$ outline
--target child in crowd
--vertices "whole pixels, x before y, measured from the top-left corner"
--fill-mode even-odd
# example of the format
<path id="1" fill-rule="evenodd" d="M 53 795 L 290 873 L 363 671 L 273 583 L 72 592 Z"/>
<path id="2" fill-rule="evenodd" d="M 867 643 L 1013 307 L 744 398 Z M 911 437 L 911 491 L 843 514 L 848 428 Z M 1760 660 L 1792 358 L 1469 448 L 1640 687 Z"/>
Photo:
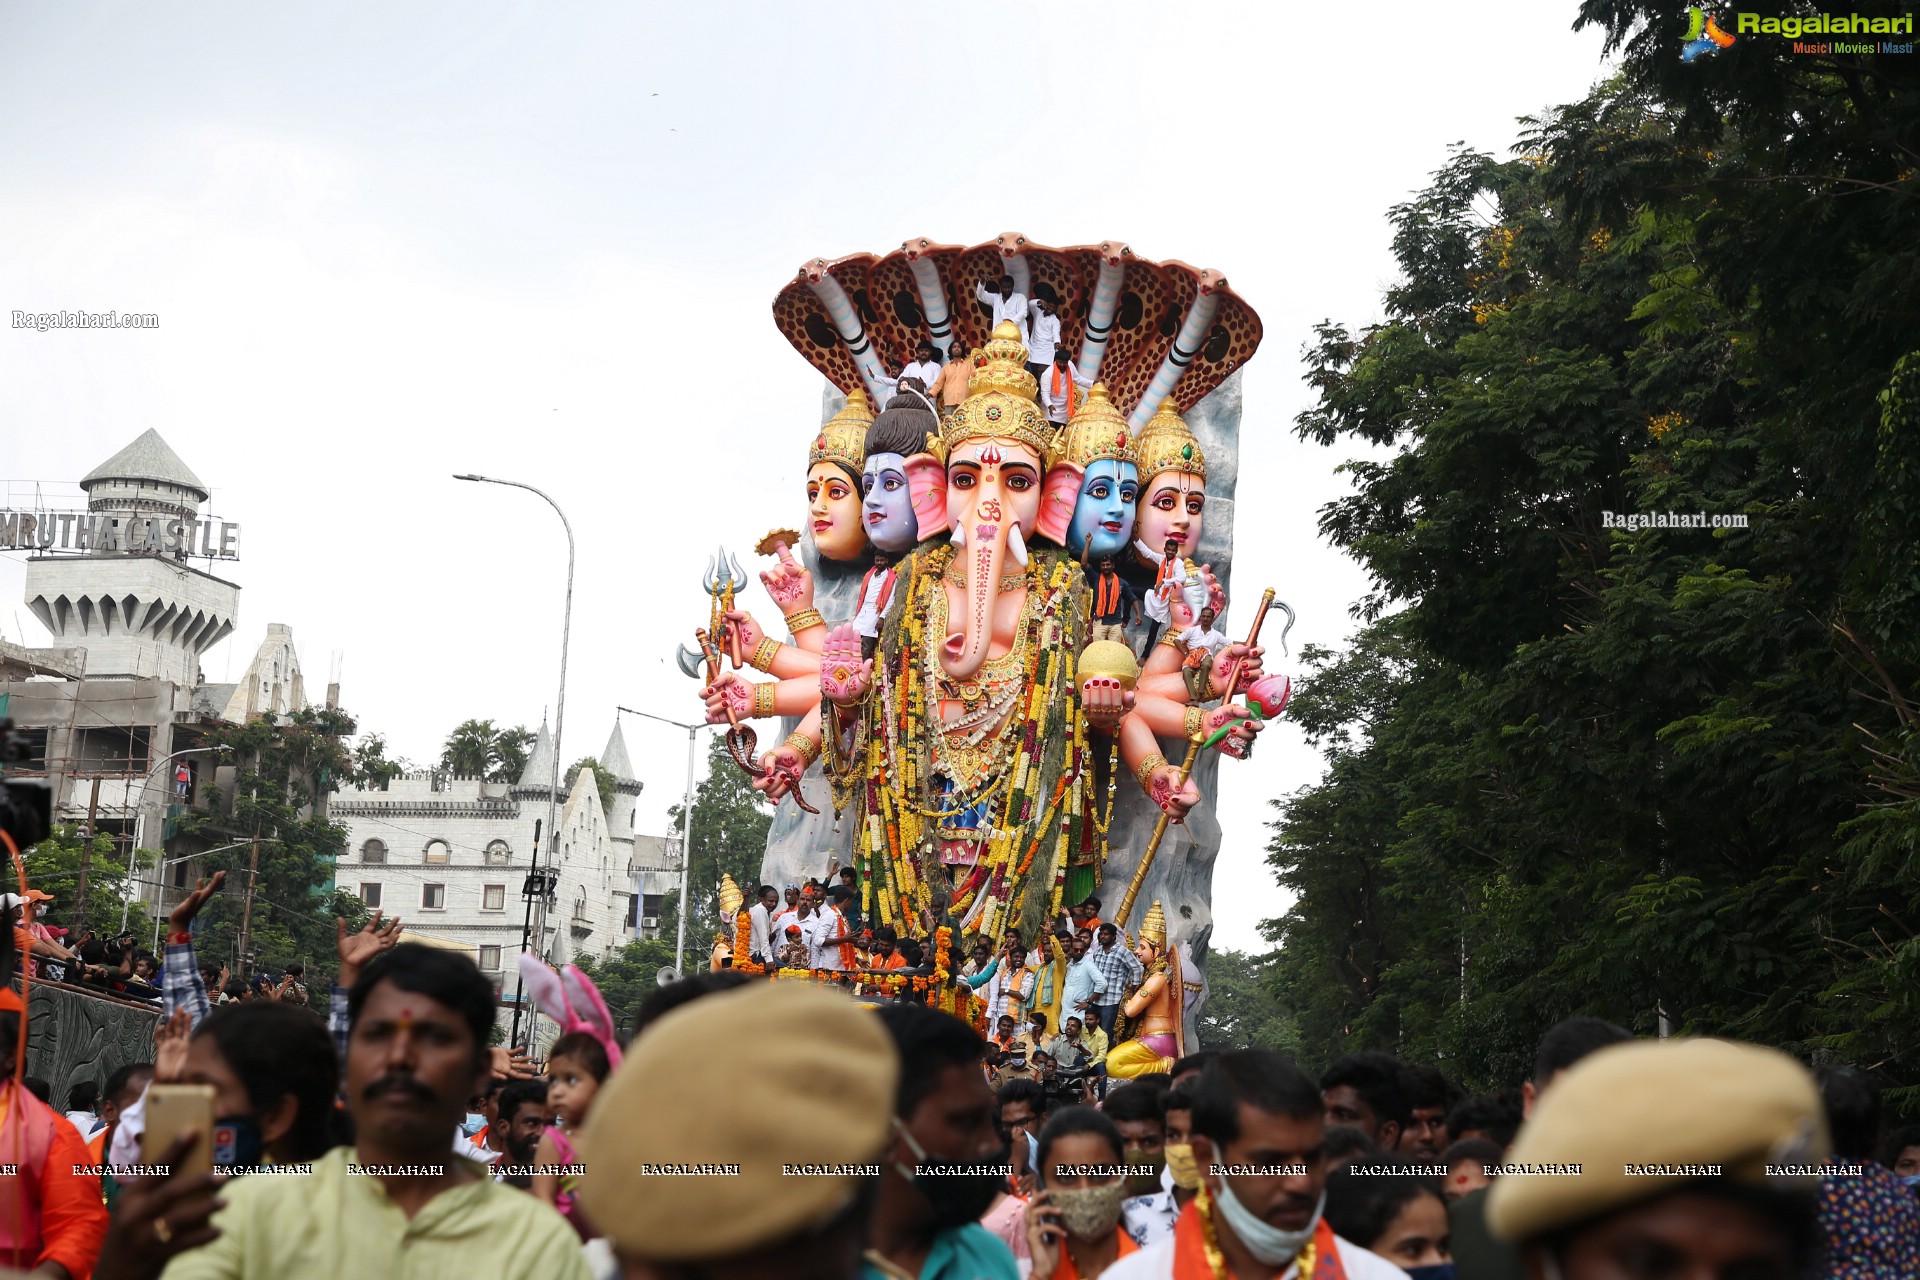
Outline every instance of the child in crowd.
<path id="1" fill-rule="evenodd" d="M 532 1180 L 532 1193 L 566 1215 L 584 1240 L 595 1234 L 586 1225 L 575 1203 L 578 1176 L 546 1172 L 551 1168 L 579 1164 L 572 1138 L 585 1120 L 600 1087 L 611 1070 L 605 1048 L 590 1032 L 576 1031 L 560 1037 L 550 1055 L 548 1100 L 555 1120 L 540 1139 L 534 1163 L 537 1170 Z"/>

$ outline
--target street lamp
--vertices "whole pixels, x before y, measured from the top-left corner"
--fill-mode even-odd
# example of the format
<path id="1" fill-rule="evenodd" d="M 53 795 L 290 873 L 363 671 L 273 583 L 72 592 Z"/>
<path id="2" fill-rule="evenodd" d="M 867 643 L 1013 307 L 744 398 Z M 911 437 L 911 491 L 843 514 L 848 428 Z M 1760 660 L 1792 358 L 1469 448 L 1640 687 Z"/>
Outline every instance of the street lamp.
<path id="1" fill-rule="evenodd" d="M 549 851 L 558 845 L 557 801 L 560 778 L 560 756 L 564 716 L 564 708 L 575 556 L 575 546 L 570 524 L 557 502 L 542 490 L 526 483 L 471 474 L 456 474 L 453 478 L 464 481 L 488 483 L 520 488 L 534 493 L 548 503 L 560 518 L 566 533 L 568 548 L 567 575 L 559 681 L 552 746 L 551 769 L 546 833 L 548 850 L 535 849 L 532 865 L 537 871 L 544 864 L 549 871 L 554 863 Z M 544 951 L 546 900 L 542 897 L 537 915 L 536 945 Z"/>
<path id="2" fill-rule="evenodd" d="M 205 856 L 248 845 L 251 840 L 244 840 L 214 848 L 163 860 L 156 868 L 158 891 L 156 895 L 156 906 L 164 902 L 165 884 L 165 872 L 167 868 Z M 158 955 L 162 915 L 155 911 L 153 942 L 149 950 Z"/>
<path id="3" fill-rule="evenodd" d="M 616 711 L 653 720 L 686 730 L 688 734 L 687 772 L 683 805 L 679 902 L 677 914 L 675 972 L 684 974 L 683 962 L 687 916 L 689 912 L 689 880 L 691 825 L 694 791 L 695 739 L 699 730 L 718 727 L 712 724 L 680 722 L 655 714 L 618 705 Z"/>
<path id="4" fill-rule="evenodd" d="M 533 907 L 536 901 L 549 906 L 556 891 L 559 877 L 557 873 L 536 868 L 528 873 L 523 882 L 522 895 L 527 905 L 523 928 L 522 951 L 527 949 Z M 517 977 L 513 1028 L 510 1037 L 510 1044 L 518 1045 L 521 1015 L 524 1006 L 522 979 Z M 531 1051 L 531 1042 L 537 1019 L 529 1020 L 529 1041 L 526 1047 Z"/>
<path id="5" fill-rule="evenodd" d="M 176 752 L 164 757 L 148 770 L 138 794 L 136 802 L 136 823 L 127 872 L 129 890 L 123 901 L 123 916 L 120 928 L 124 934 L 130 916 L 131 896 L 131 886 L 133 882 L 137 852 L 141 842 L 145 815 L 144 802 L 146 793 L 157 771 L 169 762 L 185 755 L 205 753 L 226 753 L 231 751 L 231 747 L 223 745 L 212 747 L 192 748 Z"/>

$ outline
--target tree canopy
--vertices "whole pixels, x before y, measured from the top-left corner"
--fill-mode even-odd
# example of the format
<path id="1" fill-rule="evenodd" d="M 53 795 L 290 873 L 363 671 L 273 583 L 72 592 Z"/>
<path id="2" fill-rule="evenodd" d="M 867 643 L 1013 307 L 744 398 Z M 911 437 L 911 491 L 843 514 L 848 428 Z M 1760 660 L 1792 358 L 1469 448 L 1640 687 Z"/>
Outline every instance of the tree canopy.
<path id="1" fill-rule="evenodd" d="M 523 725 L 502 730 L 491 719 L 468 719 L 453 729 L 444 743 L 440 760 L 440 769 L 455 777 L 479 778 L 496 783 L 516 783 L 526 766 L 528 753 L 537 735 Z"/>
<path id="2" fill-rule="evenodd" d="M 1587 0 L 1580 21 L 1605 27 L 1622 69 L 1583 100 L 1525 123 L 1514 160 L 1457 150 L 1426 189 L 1391 213 L 1401 279 L 1386 293 L 1384 322 L 1358 333 L 1324 322 L 1307 354 L 1316 400 L 1296 422 L 1303 439 L 1389 446 L 1391 457 L 1346 463 L 1356 491 L 1322 510 L 1321 531 L 1366 567 L 1373 586 L 1355 610 L 1366 626 L 1345 653 L 1312 650 L 1290 714 L 1328 759 L 1324 781 L 1282 801 L 1268 860 L 1298 901 L 1268 932 L 1310 1058 L 1369 1046 L 1433 1057 L 1479 1087 L 1523 1079 L 1539 1034 L 1558 1017 L 1591 1012 L 1637 1029 L 1732 1035 L 1878 1067 L 1908 1108 L 1920 1097 L 1920 737 L 1911 701 L 1920 666 L 1920 190 L 1920 83 L 1901 57 L 1792 55 L 1789 43 L 1753 37 L 1695 65 L 1680 64 L 1671 6 Z M 1618 515 L 1716 516 L 1721 527 L 1622 527 Z"/>
<path id="3" fill-rule="evenodd" d="M 723 874 L 730 874 L 745 894 L 758 882 L 772 814 L 727 751 L 723 740 L 717 734 L 709 743 L 707 774 L 695 791 L 688 884 L 693 901 L 687 933 L 690 956 L 702 955 L 720 925 L 716 894 Z M 665 895 L 661 917 L 662 937 L 675 936 L 680 897 L 677 887 Z M 683 806 L 670 807 L 669 816 L 677 828 L 684 824 Z"/>

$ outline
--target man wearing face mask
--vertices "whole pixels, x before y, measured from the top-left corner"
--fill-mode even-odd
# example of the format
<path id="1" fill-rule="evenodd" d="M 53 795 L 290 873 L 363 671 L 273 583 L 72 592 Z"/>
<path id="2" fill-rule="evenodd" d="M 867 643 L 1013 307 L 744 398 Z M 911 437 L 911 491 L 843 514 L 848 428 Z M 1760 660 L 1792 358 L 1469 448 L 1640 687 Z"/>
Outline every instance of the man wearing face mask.
<path id="1" fill-rule="evenodd" d="M 1268 1050 L 1244 1050 L 1220 1055 L 1192 1087 L 1191 1144 L 1203 1178 L 1195 1200 L 1181 1212 L 1173 1235 L 1117 1263 L 1105 1274 L 1108 1280 L 1286 1280 L 1340 1276 L 1348 1280 L 1406 1280 L 1403 1270 L 1337 1236 L 1324 1221 L 1324 1106 L 1319 1089 L 1284 1055 Z"/>
<path id="2" fill-rule="evenodd" d="M 1115 1123 L 1123 1137 L 1125 1162 L 1131 1170 L 1126 1178 L 1125 1225 L 1134 1242 L 1144 1248 L 1171 1234 L 1179 1212 L 1164 1181 L 1165 1104 L 1168 1091 L 1163 1077 L 1126 1084 L 1112 1091 L 1103 1105 L 1103 1113 Z"/>
<path id="3" fill-rule="evenodd" d="M 906 1004 L 883 1006 L 878 1012 L 899 1054 L 901 1068 L 892 1121 L 894 1137 L 883 1156 L 879 1198 L 871 1228 L 863 1280 L 1017 1280 L 1018 1272 L 1010 1249 L 977 1223 L 1007 1183 L 1007 1145 L 994 1126 L 994 1100 L 980 1068 L 985 1042 L 964 1022 L 924 1006 Z"/>

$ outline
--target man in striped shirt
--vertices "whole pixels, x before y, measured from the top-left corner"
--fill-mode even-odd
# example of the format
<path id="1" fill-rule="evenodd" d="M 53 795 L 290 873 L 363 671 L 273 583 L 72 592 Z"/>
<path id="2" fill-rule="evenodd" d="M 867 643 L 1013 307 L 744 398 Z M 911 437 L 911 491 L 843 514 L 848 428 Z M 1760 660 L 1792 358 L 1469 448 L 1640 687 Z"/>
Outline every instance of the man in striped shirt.
<path id="1" fill-rule="evenodd" d="M 1126 948 L 1119 945 L 1117 928 L 1109 921 L 1101 925 L 1097 932 L 1097 944 L 1090 953 L 1104 980 L 1104 989 L 1099 997 L 1105 1002 L 1093 1006 L 1100 1028 L 1110 1038 L 1127 989 L 1144 981 L 1144 969 L 1140 961 Z"/>

